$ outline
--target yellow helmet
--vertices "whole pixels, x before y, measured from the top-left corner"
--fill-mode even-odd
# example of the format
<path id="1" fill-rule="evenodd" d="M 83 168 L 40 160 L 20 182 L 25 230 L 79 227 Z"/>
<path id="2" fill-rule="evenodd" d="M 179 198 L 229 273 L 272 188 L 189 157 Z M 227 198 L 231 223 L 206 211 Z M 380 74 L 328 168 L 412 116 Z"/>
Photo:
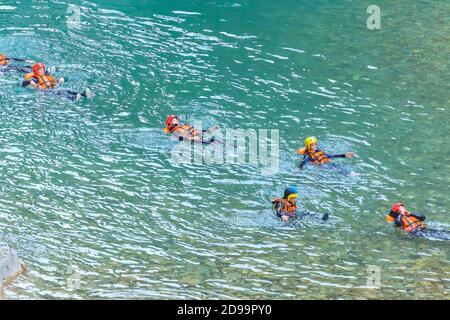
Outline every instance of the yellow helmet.
<path id="1" fill-rule="evenodd" d="M 318 142 L 317 138 L 313 136 L 306 138 L 304 142 L 306 147 L 307 148 L 309 149 L 311 145 Z"/>

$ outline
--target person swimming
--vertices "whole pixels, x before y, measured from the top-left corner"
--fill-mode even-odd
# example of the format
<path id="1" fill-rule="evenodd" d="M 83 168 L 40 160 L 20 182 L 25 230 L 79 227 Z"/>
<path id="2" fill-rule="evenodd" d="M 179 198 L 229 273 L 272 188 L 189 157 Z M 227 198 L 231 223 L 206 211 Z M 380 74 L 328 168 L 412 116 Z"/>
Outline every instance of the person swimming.
<path id="1" fill-rule="evenodd" d="M 209 133 L 215 130 L 219 129 L 219 126 L 214 126 L 206 130 L 201 131 L 188 124 L 182 124 L 177 116 L 171 115 L 167 117 L 165 123 L 166 127 L 163 129 L 164 133 L 169 134 L 180 141 L 185 141 L 200 142 L 206 144 L 211 143 L 215 141 L 214 137 L 207 141 L 203 140 L 204 133 Z"/>
<path id="2" fill-rule="evenodd" d="M 285 189 L 283 197 L 281 197 L 271 200 L 271 202 L 274 206 L 274 209 L 277 217 L 281 219 L 284 223 L 298 218 L 303 218 L 308 216 L 313 218 L 317 218 L 322 221 L 326 221 L 329 217 L 328 212 L 320 216 L 316 214 L 313 214 L 305 210 L 300 214 L 298 214 L 297 197 L 298 199 L 298 188 L 295 186 L 291 186 Z"/>
<path id="3" fill-rule="evenodd" d="M 398 227 L 407 232 L 423 238 L 431 238 L 429 237 L 437 238 L 443 240 L 450 240 L 450 232 L 445 230 L 429 229 L 424 221 L 425 221 L 426 217 L 425 215 L 415 212 L 409 212 L 401 202 L 396 202 L 392 207 L 389 213 L 386 217 L 386 222 L 393 222 L 396 227 Z"/>
<path id="4" fill-rule="evenodd" d="M 274 209 L 276 214 L 283 222 L 287 222 L 291 219 L 297 219 L 297 212 L 298 206 L 297 208 L 296 200 L 298 196 L 298 187 L 292 186 L 285 189 L 283 198 L 280 197 L 272 200 L 271 203 L 274 204 Z"/>
<path id="5" fill-rule="evenodd" d="M 62 84 L 66 81 L 64 77 L 59 78 L 58 80 L 53 76 L 51 75 L 49 71 L 43 63 L 34 64 L 30 73 L 28 73 L 24 76 L 24 80 L 22 84 L 23 87 L 28 87 L 30 86 L 38 90 L 43 91 L 47 93 L 51 93 L 60 96 L 64 96 L 71 100 L 78 101 L 81 97 L 90 98 L 91 94 L 89 89 L 85 90 L 82 94 L 74 91 L 68 90 L 53 90 L 58 88 Z"/>
<path id="6" fill-rule="evenodd" d="M 407 211 L 403 204 L 397 201 L 392 207 L 390 213 L 386 217 L 387 222 L 394 222 L 396 227 L 399 227 L 405 231 L 412 232 L 420 230 L 424 230 L 426 227 L 424 221 L 426 218 L 425 216 L 417 213 L 411 213 Z"/>
<path id="7" fill-rule="evenodd" d="M 339 154 L 333 155 L 326 153 L 318 147 L 318 141 L 316 137 L 312 136 L 305 139 L 304 144 L 305 142 L 305 147 L 301 148 L 297 150 L 297 154 L 303 155 L 303 159 L 299 166 L 302 169 L 306 164 L 310 163 L 316 166 L 320 166 L 326 164 L 331 163 L 331 159 L 336 158 L 350 158 L 354 156 L 354 152 L 347 152 L 343 154 Z"/>
<path id="8" fill-rule="evenodd" d="M 32 71 L 24 76 L 25 80 L 23 83 L 23 86 L 28 86 L 30 85 L 35 88 L 40 90 L 55 89 L 61 84 L 65 82 L 64 76 L 57 80 L 47 71 L 45 65 L 42 63 L 37 63 L 32 66 Z"/>
<path id="9" fill-rule="evenodd" d="M 34 63 L 34 61 L 9 57 L 6 54 L 0 53 L 0 71 L 4 71 L 15 70 L 26 73 L 31 71 L 31 66 L 26 66 L 13 64 L 10 62 L 21 62 Z"/>

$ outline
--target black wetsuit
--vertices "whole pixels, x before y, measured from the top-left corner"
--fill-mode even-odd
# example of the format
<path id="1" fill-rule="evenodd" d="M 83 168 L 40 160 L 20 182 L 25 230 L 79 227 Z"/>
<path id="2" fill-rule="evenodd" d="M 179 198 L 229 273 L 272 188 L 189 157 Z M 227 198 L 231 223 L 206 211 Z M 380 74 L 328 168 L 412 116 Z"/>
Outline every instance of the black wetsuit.
<path id="1" fill-rule="evenodd" d="M 9 65 L 4 66 L 0 66 L 0 72 L 6 72 L 15 71 L 24 73 L 28 73 L 31 72 L 31 66 L 21 66 L 9 64 Z"/>
<path id="2" fill-rule="evenodd" d="M 9 64 L 1 66 L 0 67 L 0 72 L 17 71 L 25 73 L 27 73 L 31 72 L 32 67 L 30 66 L 21 66 L 9 63 Z M 23 59 L 11 58 L 6 58 L 7 61 L 12 62 L 10 61 L 21 62 L 25 62 L 27 61 Z"/>
<path id="3" fill-rule="evenodd" d="M 42 90 L 41 88 L 40 92 L 50 95 L 54 95 L 66 98 L 73 101 L 77 99 L 78 94 L 79 94 L 84 97 L 87 98 L 86 92 L 80 93 L 71 90 L 63 89 L 50 89 Z M 32 81 L 26 80 L 22 82 L 22 87 L 26 87 L 30 85 Z"/>
<path id="4" fill-rule="evenodd" d="M 432 240 L 433 239 L 445 240 L 449 241 L 450 239 L 450 231 L 445 230 L 427 229 L 417 230 L 411 233 L 418 237 Z"/>
<path id="5" fill-rule="evenodd" d="M 310 162 L 311 162 L 311 157 L 307 154 L 305 154 L 303 158 L 301 164 L 300 162 L 299 168 L 303 168 L 304 166 Z M 339 154 L 333 155 L 325 153 L 325 154 L 329 159 L 338 158 L 344 158 L 346 157 L 345 154 Z M 322 166 L 327 165 L 325 164 L 319 165 Z M 330 163 L 326 163 L 328 164 Z"/>
<path id="6" fill-rule="evenodd" d="M 66 98 L 72 101 L 76 100 L 78 95 L 79 94 L 84 97 L 86 97 L 86 94 L 84 93 L 79 93 L 74 91 L 68 90 L 62 89 L 64 90 L 57 90 L 51 89 L 53 90 L 48 90 L 42 91 L 46 94 L 54 95 Z"/>
<path id="7" fill-rule="evenodd" d="M 322 214 L 324 215 L 312 213 L 306 210 L 301 211 L 303 212 L 298 212 L 298 210 L 294 219 L 293 217 L 293 221 L 310 220 L 317 222 L 324 222 L 328 220 L 329 218 L 329 213 Z M 279 216 L 278 214 L 276 215 L 280 217 L 281 217 L 281 215 Z"/>

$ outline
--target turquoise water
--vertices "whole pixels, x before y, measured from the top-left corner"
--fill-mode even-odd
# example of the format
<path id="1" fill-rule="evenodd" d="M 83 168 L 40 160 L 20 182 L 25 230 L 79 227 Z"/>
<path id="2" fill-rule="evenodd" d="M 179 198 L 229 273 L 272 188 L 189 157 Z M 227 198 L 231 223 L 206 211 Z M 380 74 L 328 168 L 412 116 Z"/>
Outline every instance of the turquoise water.
<path id="1" fill-rule="evenodd" d="M 4 1 L 0 6 L 0 52 L 43 61 L 58 68 L 57 75 L 68 75 L 67 89 L 93 88 L 94 99 L 77 103 L 20 89 L 20 76 L 11 74 L 0 77 L 0 239 L 16 249 L 30 270 L 4 291 L 8 299 L 101 298 L 191 298 L 348 299 L 449 298 L 449 242 L 413 238 L 385 223 L 384 216 L 394 201 L 402 200 L 410 208 L 426 214 L 432 227 L 450 228 L 449 144 L 450 59 L 448 1 L 378 1 L 382 16 L 382 30 L 368 30 L 366 25 L 368 1 L 116 1 L 74 1 L 81 6 L 81 29 L 68 29 L 65 17 L 68 3 L 61 1 Z M 201 121 L 207 126 L 218 124 L 223 128 L 278 129 L 280 133 L 280 169 L 274 175 L 262 175 L 254 165 L 178 165 L 171 162 L 169 152 L 174 144 L 162 132 L 165 118 L 170 113 L 181 114 L 186 121 Z M 352 175 L 310 168 L 300 171 L 295 151 L 309 134 L 318 136 L 323 147 L 333 154 L 353 150 L 359 157 L 336 161 Z M 300 206 L 315 213 L 331 212 L 330 222 L 323 224 L 310 220 L 286 227 L 271 212 L 270 199 L 281 195 L 286 185 L 298 184 Z M 380 267 L 381 289 L 367 288 L 368 266 Z M 80 286 L 68 286 L 74 278 L 73 270 L 78 270 Z"/>

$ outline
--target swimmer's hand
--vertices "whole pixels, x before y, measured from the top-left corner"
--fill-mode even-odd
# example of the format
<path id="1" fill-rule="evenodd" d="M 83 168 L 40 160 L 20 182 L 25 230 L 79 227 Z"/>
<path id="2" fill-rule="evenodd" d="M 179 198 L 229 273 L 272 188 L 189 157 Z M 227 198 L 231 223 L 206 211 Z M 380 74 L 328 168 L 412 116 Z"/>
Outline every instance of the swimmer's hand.
<path id="1" fill-rule="evenodd" d="M 352 158 L 355 154 L 352 152 L 347 152 L 346 154 L 345 152 L 345 157 L 348 158 Z"/>
<path id="2" fill-rule="evenodd" d="M 63 77 L 61 77 L 58 81 L 58 83 L 64 83 L 65 82 L 65 78 Z"/>
<path id="3" fill-rule="evenodd" d="M 217 125 L 214 126 L 208 129 L 203 131 L 203 132 L 207 132 L 209 133 L 213 131 L 218 130 L 220 127 Z"/>

